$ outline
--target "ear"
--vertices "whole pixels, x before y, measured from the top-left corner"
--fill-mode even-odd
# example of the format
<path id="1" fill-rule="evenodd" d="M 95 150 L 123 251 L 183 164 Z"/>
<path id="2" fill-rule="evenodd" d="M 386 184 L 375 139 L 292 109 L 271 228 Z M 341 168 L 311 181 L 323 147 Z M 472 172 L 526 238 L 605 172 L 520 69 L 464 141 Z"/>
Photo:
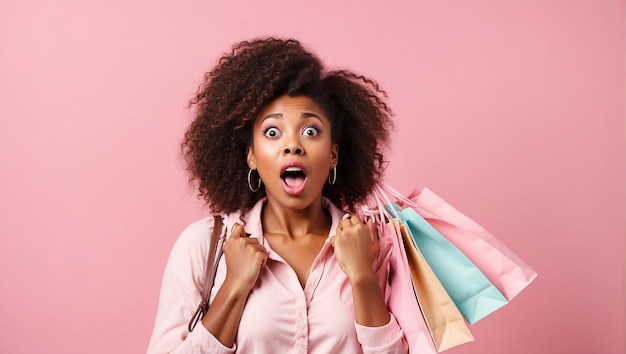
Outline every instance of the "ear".
<path id="1" fill-rule="evenodd" d="M 338 163 L 338 144 L 332 144 L 331 149 L 331 167 L 333 167 L 337 165 Z"/>
<path id="2" fill-rule="evenodd" d="M 249 167 L 250 168 L 254 170 L 258 169 L 257 168 L 256 162 L 255 159 L 253 147 L 249 146 L 248 146 L 246 150 L 247 156 L 247 163 Z"/>

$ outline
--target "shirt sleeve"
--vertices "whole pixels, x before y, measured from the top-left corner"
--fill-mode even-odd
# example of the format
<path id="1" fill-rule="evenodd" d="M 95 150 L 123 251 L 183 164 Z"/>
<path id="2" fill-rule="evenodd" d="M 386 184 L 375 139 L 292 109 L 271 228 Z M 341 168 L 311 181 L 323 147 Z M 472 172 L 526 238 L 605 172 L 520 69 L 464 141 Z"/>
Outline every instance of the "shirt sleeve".
<path id="1" fill-rule="evenodd" d="M 368 327 L 360 325 L 355 322 L 355 328 L 358 340 L 362 347 L 364 354 L 384 354 L 388 353 L 401 354 L 407 354 L 409 349 L 402 330 L 394 315 L 390 311 L 390 321 L 386 325 L 379 327 Z M 385 302 L 388 304 L 389 299 L 390 285 L 388 281 L 390 259 L 392 252 L 392 244 L 390 239 L 386 238 L 380 238 L 379 243 L 380 250 L 378 258 L 374 261 L 373 268 L 379 281 L 379 285 L 384 291 Z"/>
<path id="2" fill-rule="evenodd" d="M 404 339 L 403 333 L 395 318 L 391 312 L 390 314 L 390 320 L 386 325 L 379 327 L 368 327 L 360 325 L 355 322 L 355 326 L 358 340 L 362 346 L 364 354 L 372 353 L 373 354 L 404 354 L 408 353 L 408 347 Z"/>
<path id="3" fill-rule="evenodd" d="M 174 245 L 167 262 L 163 276 L 157 313 L 153 331 L 147 352 L 149 354 L 178 353 L 196 353 L 200 354 L 209 353 L 234 353 L 236 349 L 226 347 L 201 324 L 200 320 L 190 334 L 187 328 L 188 324 L 201 300 L 202 285 L 204 281 L 206 258 L 213 226 L 213 218 L 209 217 L 192 224 L 184 230 Z"/>

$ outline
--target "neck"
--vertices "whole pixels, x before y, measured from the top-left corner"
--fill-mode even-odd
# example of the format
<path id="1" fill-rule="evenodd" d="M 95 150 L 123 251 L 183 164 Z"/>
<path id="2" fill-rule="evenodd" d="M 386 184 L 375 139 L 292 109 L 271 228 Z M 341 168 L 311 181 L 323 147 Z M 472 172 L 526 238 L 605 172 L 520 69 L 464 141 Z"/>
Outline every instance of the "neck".
<path id="1" fill-rule="evenodd" d="M 313 234 L 320 235 L 327 235 L 331 224 L 331 218 L 322 208 L 321 198 L 303 209 L 295 210 L 278 204 L 269 199 L 262 212 L 261 218 L 264 232 L 272 234 L 281 234 L 291 238 L 298 238 Z"/>

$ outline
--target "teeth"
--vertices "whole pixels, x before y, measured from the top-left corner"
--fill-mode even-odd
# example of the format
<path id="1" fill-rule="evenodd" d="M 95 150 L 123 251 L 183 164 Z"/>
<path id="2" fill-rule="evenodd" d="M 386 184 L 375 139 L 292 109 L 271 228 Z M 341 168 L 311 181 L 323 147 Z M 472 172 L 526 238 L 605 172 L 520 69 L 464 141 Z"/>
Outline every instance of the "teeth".
<path id="1" fill-rule="evenodd" d="M 294 167 L 290 167 L 286 169 L 285 172 L 296 172 L 303 171 L 300 168 Z"/>

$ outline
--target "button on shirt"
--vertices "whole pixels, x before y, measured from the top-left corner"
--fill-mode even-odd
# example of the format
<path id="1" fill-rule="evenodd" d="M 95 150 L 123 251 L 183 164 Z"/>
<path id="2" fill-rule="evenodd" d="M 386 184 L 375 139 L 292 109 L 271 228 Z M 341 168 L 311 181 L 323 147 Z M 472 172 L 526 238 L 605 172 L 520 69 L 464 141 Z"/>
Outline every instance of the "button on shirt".
<path id="1" fill-rule="evenodd" d="M 278 254 L 273 251 L 263 236 L 260 216 L 265 200 L 260 201 L 244 215 L 245 230 L 258 240 L 269 251 L 269 259 L 260 272 L 258 280 L 249 294 L 241 319 L 235 344 L 232 348 L 224 347 L 200 322 L 190 334 L 187 330 L 187 325 L 200 300 L 208 247 L 213 221 L 212 216 L 196 222 L 185 229 L 173 248 L 164 274 L 156 321 L 149 348 L 148 353 L 317 353 L 407 353 L 407 347 L 400 327 L 392 313 L 389 323 L 381 327 L 367 327 L 358 325 L 355 320 L 351 285 L 335 258 L 330 240 L 342 218 L 347 215 L 325 198 L 322 204 L 332 217 L 332 224 L 329 236 L 310 268 L 306 283 L 302 288 L 295 272 Z M 379 255 L 373 266 L 386 299 L 388 290 L 387 275 L 391 245 L 381 239 Z M 211 302 L 226 278 L 226 264 L 223 256 L 219 263 L 215 281 L 211 294 Z M 228 234 L 235 222 L 242 223 L 239 213 L 228 214 L 224 221 Z"/>

